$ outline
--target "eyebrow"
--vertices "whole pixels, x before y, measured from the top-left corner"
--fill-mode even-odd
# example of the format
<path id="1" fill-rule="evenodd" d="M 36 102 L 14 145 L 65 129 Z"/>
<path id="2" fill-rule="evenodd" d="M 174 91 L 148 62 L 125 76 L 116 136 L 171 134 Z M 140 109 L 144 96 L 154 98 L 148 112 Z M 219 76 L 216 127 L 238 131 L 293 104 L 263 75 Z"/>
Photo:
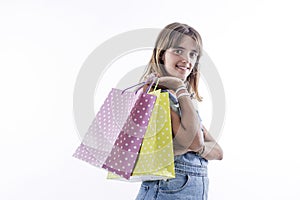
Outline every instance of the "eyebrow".
<path id="1" fill-rule="evenodd" d="M 186 50 L 184 47 L 178 46 L 172 47 L 175 49 L 179 49 Z M 196 50 L 192 49 L 193 52 L 198 53 Z"/>

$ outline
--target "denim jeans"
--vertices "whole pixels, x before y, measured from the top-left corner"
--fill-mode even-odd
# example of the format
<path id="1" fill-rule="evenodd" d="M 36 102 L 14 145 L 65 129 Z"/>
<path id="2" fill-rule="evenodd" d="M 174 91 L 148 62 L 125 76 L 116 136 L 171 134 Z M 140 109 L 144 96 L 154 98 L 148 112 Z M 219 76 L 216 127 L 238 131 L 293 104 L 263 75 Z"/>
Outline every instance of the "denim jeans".
<path id="1" fill-rule="evenodd" d="M 209 180 L 207 176 L 207 167 L 208 161 L 200 156 L 193 152 L 189 152 L 182 155 L 175 156 L 175 168 L 176 178 L 165 180 L 150 181 L 146 181 L 142 182 L 139 192 L 135 200 L 200 200 L 207 200 L 208 188 Z"/>

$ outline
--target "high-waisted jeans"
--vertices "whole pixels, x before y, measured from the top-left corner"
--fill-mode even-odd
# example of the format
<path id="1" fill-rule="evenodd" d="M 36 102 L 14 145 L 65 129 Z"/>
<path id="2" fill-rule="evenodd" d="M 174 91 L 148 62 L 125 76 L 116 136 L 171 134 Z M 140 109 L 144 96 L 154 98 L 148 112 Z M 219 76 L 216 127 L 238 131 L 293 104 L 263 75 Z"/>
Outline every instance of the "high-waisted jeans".
<path id="1" fill-rule="evenodd" d="M 193 152 L 189 152 L 182 155 L 175 156 L 175 168 L 176 178 L 165 180 L 150 181 L 146 181 L 142 182 L 139 192 L 135 200 L 200 200 L 207 200 L 208 188 L 209 180 L 207 174 L 207 167 L 208 161 L 200 156 Z"/>

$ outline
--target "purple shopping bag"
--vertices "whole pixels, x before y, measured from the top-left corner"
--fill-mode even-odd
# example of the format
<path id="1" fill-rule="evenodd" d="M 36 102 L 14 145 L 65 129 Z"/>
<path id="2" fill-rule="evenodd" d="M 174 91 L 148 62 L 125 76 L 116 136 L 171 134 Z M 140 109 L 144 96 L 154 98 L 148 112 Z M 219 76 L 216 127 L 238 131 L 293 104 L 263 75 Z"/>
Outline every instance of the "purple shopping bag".
<path id="1" fill-rule="evenodd" d="M 108 96 L 104 102 L 88 130 L 80 145 L 76 150 L 73 156 L 97 167 L 101 167 L 124 177 L 125 178 L 129 177 L 132 172 L 142 141 L 144 135 L 147 127 L 156 98 L 155 96 L 148 93 L 150 85 L 146 93 L 140 91 L 134 92 L 116 89 L 112 89 Z"/>
<path id="2" fill-rule="evenodd" d="M 156 96 L 145 93 L 143 93 L 137 100 L 131 112 L 118 137 L 110 154 L 107 158 L 105 162 L 102 167 L 107 170 L 123 177 L 129 179 L 131 175 L 134 168 L 141 145 L 146 131 L 156 98 Z"/>

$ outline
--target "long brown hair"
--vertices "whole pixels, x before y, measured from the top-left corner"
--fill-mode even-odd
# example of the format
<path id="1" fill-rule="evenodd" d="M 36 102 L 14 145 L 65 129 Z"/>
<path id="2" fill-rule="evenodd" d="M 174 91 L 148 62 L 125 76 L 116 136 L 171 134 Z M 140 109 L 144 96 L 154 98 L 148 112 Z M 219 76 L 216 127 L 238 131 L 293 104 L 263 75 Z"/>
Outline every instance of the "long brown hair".
<path id="1" fill-rule="evenodd" d="M 156 40 L 155 46 L 150 60 L 142 77 L 143 80 L 147 75 L 153 73 L 157 73 L 163 76 L 167 75 L 162 58 L 166 50 L 170 48 L 174 47 L 180 44 L 181 40 L 184 36 L 188 36 L 195 40 L 197 47 L 198 56 L 196 60 L 195 66 L 193 67 L 192 71 L 187 78 L 185 82 L 187 86 L 188 91 L 191 93 L 195 93 L 195 97 L 198 101 L 202 101 L 202 97 L 199 95 L 198 88 L 199 80 L 200 76 L 199 65 L 199 60 L 202 54 L 202 40 L 200 35 L 195 29 L 188 25 L 176 22 L 168 25 L 160 32 Z"/>

